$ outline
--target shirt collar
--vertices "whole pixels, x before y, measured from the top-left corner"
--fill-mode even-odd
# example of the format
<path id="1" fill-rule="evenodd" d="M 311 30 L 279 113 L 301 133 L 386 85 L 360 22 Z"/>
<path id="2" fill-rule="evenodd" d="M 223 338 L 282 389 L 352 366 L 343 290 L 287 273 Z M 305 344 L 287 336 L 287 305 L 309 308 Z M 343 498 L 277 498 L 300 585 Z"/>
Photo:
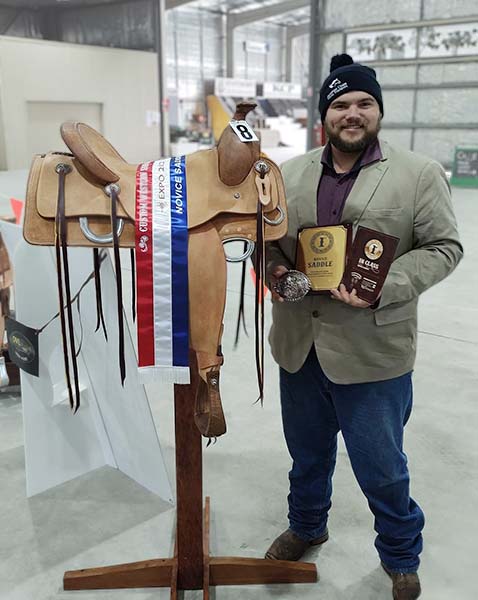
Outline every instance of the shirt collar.
<path id="1" fill-rule="evenodd" d="M 378 138 L 368 146 L 367 146 L 349 172 L 349 173 L 357 171 L 367 165 L 382 159 L 383 157 Z M 326 166 L 334 172 L 335 170 L 333 163 L 330 142 L 328 142 L 325 147 L 321 159 L 321 163 Z"/>

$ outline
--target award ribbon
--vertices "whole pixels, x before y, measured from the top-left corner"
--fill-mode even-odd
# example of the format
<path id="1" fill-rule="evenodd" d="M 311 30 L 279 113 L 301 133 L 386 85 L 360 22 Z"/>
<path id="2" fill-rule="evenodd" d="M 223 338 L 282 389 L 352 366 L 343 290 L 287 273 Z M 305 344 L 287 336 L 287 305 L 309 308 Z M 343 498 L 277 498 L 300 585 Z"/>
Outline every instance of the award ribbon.
<path id="1" fill-rule="evenodd" d="M 146 382 L 156 379 L 171 383 L 189 383 L 188 351 L 189 347 L 188 330 L 188 260 L 187 205 L 185 156 L 160 160 L 139 165 L 136 174 L 136 240 L 135 249 L 137 269 L 136 279 L 138 360 L 141 381 Z"/>

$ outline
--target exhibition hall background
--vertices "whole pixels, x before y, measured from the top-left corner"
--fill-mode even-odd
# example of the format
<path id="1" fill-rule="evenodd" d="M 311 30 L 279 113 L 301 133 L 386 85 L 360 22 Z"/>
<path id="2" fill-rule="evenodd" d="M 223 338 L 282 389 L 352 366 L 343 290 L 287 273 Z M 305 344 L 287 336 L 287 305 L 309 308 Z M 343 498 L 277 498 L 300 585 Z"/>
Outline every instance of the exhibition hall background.
<path id="1" fill-rule="evenodd" d="M 332 55 L 345 50 L 376 69 L 383 89 L 385 111 L 382 138 L 433 157 L 448 167 L 452 165 L 455 147 L 475 144 L 478 118 L 478 12 L 475 0 L 406 0 L 399 3 L 374 0 L 364 3 L 341 0 L 269 0 L 245 2 L 237 0 L 99 1 L 1 0 L 0 13 L 0 170 L 27 168 L 32 154 L 61 144 L 53 125 L 73 116 L 93 124 L 133 161 L 144 160 L 161 153 L 157 133 L 159 116 L 156 48 L 163 48 L 164 78 L 163 100 L 172 141 L 188 138 L 208 143 L 212 117 L 206 96 L 217 94 L 217 78 L 254 82 L 256 96 L 267 98 L 262 89 L 264 82 L 295 84 L 296 88 L 282 86 L 283 99 L 299 101 L 276 107 L 273 115 L 262 110 L 260 125 L 268 129 L 267 117 L 281 117 L 312 130 L 318 118 L 310 108 L 309 98 L 315 99 Z M 318 136 L 302 134 L 291 140 L 283 133 L 277 142 L 298 147 L 297 152 L 316 143 Z M 162 40 L 158 40 L 158 6 L 163 5 Z"/>

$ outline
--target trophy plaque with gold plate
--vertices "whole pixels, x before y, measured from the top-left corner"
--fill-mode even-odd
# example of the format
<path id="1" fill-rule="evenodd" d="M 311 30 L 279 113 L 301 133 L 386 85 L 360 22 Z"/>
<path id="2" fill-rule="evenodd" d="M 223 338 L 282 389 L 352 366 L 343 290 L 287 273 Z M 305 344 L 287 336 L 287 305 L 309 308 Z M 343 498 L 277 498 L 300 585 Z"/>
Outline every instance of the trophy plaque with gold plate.
<path id="1" fill-rule="evenodd" d="M 307 275 L 311 283 L 311 293 L 327 292 L 332 289 L 336 289 L 342 281 L 351 244 L 352 226 L 347 224 L 321 227 L 308 227 L 299 231 L 298 236 L 296 258 L 296 269 Z"/>

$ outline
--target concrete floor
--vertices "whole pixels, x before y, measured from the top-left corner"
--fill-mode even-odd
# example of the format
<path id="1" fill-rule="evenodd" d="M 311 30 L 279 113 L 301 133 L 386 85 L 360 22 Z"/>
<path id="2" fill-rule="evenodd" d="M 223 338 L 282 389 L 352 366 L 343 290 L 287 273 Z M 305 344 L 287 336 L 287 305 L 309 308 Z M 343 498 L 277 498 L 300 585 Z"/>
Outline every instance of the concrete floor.
<path id="1" fill-rule="evenodd" d="M 478 322 L 476 266 L 478 262 L 478 190 L 454 190 L 454 199 L 466 256 L 457 271 L 443 283 L 424 294 L 420 302 L 419 351 L 415 374 L 415 406 L 405 439 L 412 478 L 412 494 L 424 509 L 427 519 L 421 574 L 424 600 L 473 600 L 478 597 L 478 586 L 475 581 L 478 495 L 477 476 Z M 61 589 L 64 570 L 171 556 L 175 509 L 112 468 L 103 468 L 26 500 L 20 394 L 5 390 L 0 396 L 0 600 L 146 600 L 170 598 L 167 589 L 67 592 Z M 231 350 L 238 295 L 238 267 L 231 268 L 224 344 L 226 364 L 222 372 L 222 393 L 230 432 L 204 451 L 205 492 L 212 498 L 212 554 L 260 557 L 276 535 L 286 527 L 287 473 L 290 465 L 281 430 L 276 367 L 267 355 L 265 408 L 253 404 L 256 394 L 254 371 L 253 340 L 244 338 L 237 352 Z M 316 562 L 320 575 L 319 584 L 305 585 L 218 588 L 213 595 L 217 600 L 280 598 L 343 600 L 390 600 L 391 584 L 380 568 L 374 547 L 373 519 L 354 479 L 342 444 L 334 480 L 334 494 L 330 522 L 330 541 L 319 550 L 310 551 L 308 559 Z M 148 390 L 170 476 L 174 482 L 173 414 L 171 390 L 151 385 Z M 248 322 L 252 331 L 252 286 L 248 287 Z M 183 596 L 189 600 L 202 598 L 201 592 L 189 591 Z"/>

